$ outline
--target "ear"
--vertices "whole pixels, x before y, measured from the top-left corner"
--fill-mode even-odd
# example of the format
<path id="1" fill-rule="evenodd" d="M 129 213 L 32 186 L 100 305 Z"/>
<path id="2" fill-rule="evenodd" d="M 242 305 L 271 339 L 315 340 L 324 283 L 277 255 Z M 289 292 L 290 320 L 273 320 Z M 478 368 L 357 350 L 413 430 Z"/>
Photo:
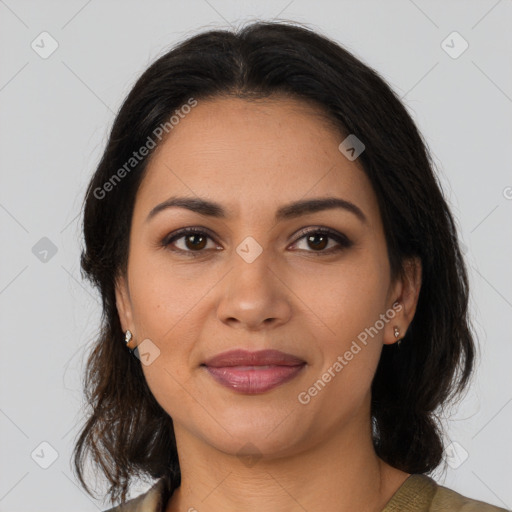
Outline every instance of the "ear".
<path id="1" fill-rule="evenodd" d="M 395 282 L 390 298 L 386 314 L 390 319 L 386 326 L 384 337 L 384 344 L 393 344 L 404 337 L 408 328 L 414 317 L 416 311 L 422 280 L 422 267 L 420 257 L 413 257 L 406 260 L 404 264 L 404 275 Z M 394 335 L 394 326 L 398 327 L 400 333 L 398 338 Z M 395 311 L 394 316 L 388 315 L 388 311 Z"/>
<path id="2" fill-rule="evenodd" d="M 116 305 L 121 325 L 123 331 L 129 330 L 133 332 L 134 327 L 132 313 L 130 296 L 126 277 L 123 275 L 116 277 L 115 291 L 116 301 Z"/>

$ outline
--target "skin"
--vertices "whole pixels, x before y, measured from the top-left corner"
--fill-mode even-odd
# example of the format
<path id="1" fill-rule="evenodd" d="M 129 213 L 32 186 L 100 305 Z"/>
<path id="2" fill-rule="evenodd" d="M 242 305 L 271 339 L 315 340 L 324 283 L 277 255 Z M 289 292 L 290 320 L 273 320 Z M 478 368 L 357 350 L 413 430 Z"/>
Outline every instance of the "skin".
<path id="1" fill-rule="evenodd" d="M 337 148 L 344 137 L 325 121 L 314 104 L 278 96 L 257 102 L 225 97 L 201 101 L 173 130 L 154 152 L 137 196 L 132 220 L 127 275 L 117 280 L 117 305 L 122 327 L 131 330 L 137 343 L 148 338 L 161 353 L 142 370 L 157 401 L 173 419 L 183 481 L 167 504 L 166 512 L 199 511 L 373 511 L 380 511 L 410 474 L 395 469 L 376 456 L 372 443 L 370 415 L 370 388 L 384 344 L 396 343 L 393 327 L 398 325 L 402 338 L 414 316 L 421 283 L 420 261 L 410 260 L 405 277 L 392 282 L 384 234 L 376 196 L 358 161 L 349 161 Z M 211 356 L 235 348 L 254 350 L 273 348 L 298 356 L 308 363 L 297 377 L 263 394 L 241 394 L 218 384 L 200 364 Z M 364 330 L 375 323 L 398 300 L 403 307 L 306 406 L 297 401 L 298 393 L 308 390 Z M 275 209 L 294 200 L 335 196 L 355 203 L 366 215 L 366 224 L 346 209 L 330 209 L 275 223 Z M 153 207 L 174 195 L 209 199 L 221 204 L 230 215 L 222 220 L 177 207 L 167 208 L 146 221 Z M 346 235 L 354 245 L 329 253 L 330 247 L 341 247 L 330 237 L 327 246 L 296 235 L 303 227 L 313 230 L 321 225 Z M 173 241 L 178 253 L 160 244 L 172 232 L 191 225 L 209 229 L 210 238 L 195 238 L 201 253 L 184 238 Z M 248 235 L 262 247 L 262 253 L 250 264 L 235 251 Z M 236 456 L 242 447 L 253 459 Z"/>

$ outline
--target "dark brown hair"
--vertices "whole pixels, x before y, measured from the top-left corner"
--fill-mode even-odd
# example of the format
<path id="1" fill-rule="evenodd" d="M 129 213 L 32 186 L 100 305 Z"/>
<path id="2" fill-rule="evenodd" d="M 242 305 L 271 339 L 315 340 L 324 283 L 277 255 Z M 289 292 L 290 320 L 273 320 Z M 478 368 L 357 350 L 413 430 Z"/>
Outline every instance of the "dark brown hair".
<path id="1" fill-rule="evenodd" d="M 147 386 L 139 360 L 126 349 L 115 301 L 115 278 L 126 272 L 131 220 L 135 198 L 150 156 L 143 158 L 117 181 L 111 181 L 117 169 L 125 168 L 134 151 L 146 144 L 175 111 L 190 101 L 229 95 L 251 100 L 283 94 L 317 104 L 319 111 L 326 111 L 342 134 L 355 134 L 365 145 L 365 151 L 358 158 L 376 193 L 384 228 L 393 280 L 402 274 L 407 257 L 419 256 L 422 266 L 422 284 L 415 316 L 400 347 L 385 344 L 373 382 L 371 411 L 376 454 L 390 465 L 409 473 L 429 473 L 442 462 L 443 440 L 438 411 L 466 388 L 474 365 L 475 347 L 468 314 L 468 280 L 454 222 L 437 179 L 428 149 L 402 102 L 378 74 L 338 44 L 316 32 L 293 23 L 256 22 L 237 31 L 211 30 L 189 38 L 156 60 L 137 81 L 116 116 L 104 154 L 89 185 L 84 202 L 82 271 L 101 293 L 103 313 L 100 333 L 87 363 L 84 386 L 91 413 L 81 431 L 74 450 L 74 467 L 84 488 L 92 494 L 84 480 L 84 465 L 87 452 L 108 480 L 111 501 L 125 501 L 132 478 L 165 478 L 168 496 L 180 485 L 181 477 L 171 417 L 158 404 Z"/>

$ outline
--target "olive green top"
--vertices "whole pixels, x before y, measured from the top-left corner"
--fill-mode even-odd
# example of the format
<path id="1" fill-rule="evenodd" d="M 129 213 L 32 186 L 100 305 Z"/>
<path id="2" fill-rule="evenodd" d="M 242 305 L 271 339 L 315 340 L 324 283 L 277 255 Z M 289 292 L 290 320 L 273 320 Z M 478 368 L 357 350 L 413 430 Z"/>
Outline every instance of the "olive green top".
<path id="1" fill-rule="evenodd" d="M 494 506 L 483 502 L 468 498 L 450 489 L 440 485 L 427 475 L 419 474 L 412 474 L 403 483 L 387 503 L 382 512 L 507 512 L 507 509 Z M 160 479 L 145 493 L 126 502 L 124 506 L 118 506 L 107 510 L 104 512 L 164 512 L 167 503 L 163 503 L 164 479 Z"/>
<path id="2" fill-rule="evenodd" d="M 437 484 L 433 479 L 426 475 L 420 474 L 411 474 L 398 489 L 384 508 L 382 512 L 410 512 L 414 511 L 421 512 L 450 512 L 454 511 L 467 512 L 505 512 L 508 510 L 498 507 L 473 499 L 464 496 L 446 487 Z"/>

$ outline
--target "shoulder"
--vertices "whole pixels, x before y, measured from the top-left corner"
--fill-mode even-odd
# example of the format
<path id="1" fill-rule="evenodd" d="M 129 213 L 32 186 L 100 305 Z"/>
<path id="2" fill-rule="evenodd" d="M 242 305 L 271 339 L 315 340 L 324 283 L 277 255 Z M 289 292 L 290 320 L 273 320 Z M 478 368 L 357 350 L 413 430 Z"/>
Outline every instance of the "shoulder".
<path id="1" fill-rule="evenodd" d="M 430 510 L 434 512 L 450 510 L 464 512 L 507 512 L 507 509 L 502 508 L 464 496 L 457 492 L 444 486 L 436 484 L 436 492 L 433 498 Z"/>
<path id="2" fill-rule="evenodd" d="M 396 492 L 383 510 L 383 512 L 497 512 L 508 512 L 506 509 L 494 506 L 484 502 L 469 498 L 453 490 L 438 484 L 429 476 L 422 474 L 412 474 L 406 479 L 402 485 Z"/>
<path id="3" fill-rule="evenodd" d="M 165 484 L 163 479 L 161 478 L 148 490 L 144 493 L 124 503 L 124 505 L 119 505 L 104 511 L 105 512 L 162 512 L 165 505 L 163 498 L 165 489 Z"/>

